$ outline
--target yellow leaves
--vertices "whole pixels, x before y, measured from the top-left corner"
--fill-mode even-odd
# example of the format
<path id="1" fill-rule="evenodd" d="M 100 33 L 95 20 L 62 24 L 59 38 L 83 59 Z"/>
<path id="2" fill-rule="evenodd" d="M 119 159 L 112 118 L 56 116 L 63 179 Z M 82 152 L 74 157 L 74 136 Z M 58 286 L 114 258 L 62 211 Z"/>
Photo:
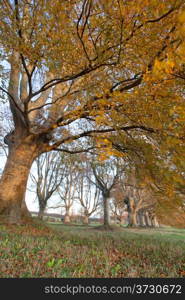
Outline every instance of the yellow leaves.
<path id="1" fill-rule="evenodd" d="M 101 125 L 101 124 L 105 124 L 105 121 L 104 112 L 102 112 L 94 119 L 96 120 L 96 124 Z"/>
<path id="2" fill-rule="evenodd" d="M 168 74 L 172 73 L 174 69 L 175 65 L 175 62 L 172 56 L 170 55 L 168 55 L 167 59 L 163 60 L 158 60 L 160 59 L 156 58 L 153 69 L 153 74 L 159 78 L 159 79 L 164 77 L 165 73 Z"/>
<path id="3" fill-rule="evenodd" d="M 152 82 L 150 83 L 157 81 L 155 80 L 160 80 L 165 78 L 166 76 L 167 75 L 172 73 L 174 69 L 175 65 L 175 61 L 172 57 L 168 56 L 168 58 L 164 60 L 158 60 L 160 59 L 156 58 L 154 64 L 152 71 L 146 71 L 143 77 L 144 81 L 148 83 Z"/>
<path id="4" fill-rule="evenodd" d="M 109 155 L 105 152 L 101 152 L 103 153 L 99 153 L 98 158 L 99 161 L 104 161 L 108 159 L 109 159 Z"/>
<path id="5" fill-rule="evenodd" d="M 146 71 L 146 73 L 144 73 L 143 78 L 144 81 L 147 82 L 151 81 L 152 77 L 150 72 Z"/>
<path id="6" fill-rule="evenodd" d="M 181 185 L 184 185 L 184 178 L 183 178 L 178 175 L 175 177 L 175 182 Z"/>
<path id="7" fill-rule="evenodd" d="M 104 161 L 109 159 L 111 155 L 112 156 L 121 157 L 125 157 L 126 155 L 125 153 L 121 153 L 118 151 L 112 148 L 113 149 L 109 148 L 105 148 L 103 151 L 99 152 L 99 154 L 98 158 L 100 161 Z"/>
<path id="8" fill-rule="evenodd" d="M 124 157 L 128 155 L 125 153 L 120 153 L 122 152 L 115 150 L 117 149 L 112 149 L 112 153 L 111 151 L 112 154 L 110 154 L 117 157 L 121 157 L 119 158 Z"/>
<path id="9" fill-rule="evenodd" d="M 184 105 L 174 105 L 170 110 L 170 114 L 173 118 L 174 123 L 181 123 L 182 125 L 185 124 L 185 112 L 184 108 L 185 109 Z"/>
<path id="10" fill-rule="evenodd" d="M 166 73 L 171 73 L 173 70 L 175 66 L 175 62 L 171 59 L 168 59 L 166 62 L 165 69 Z"/>
<path id="11" fill-rule="evenodd" d="M 185 38 L 185 11 L 182 11 L 179 15 L 178 19 L 179 23 L 179 34 L 183 40 L 184 36 Z M 177 48 L 182 48 L 180 47 L 184 48 L 184 42 Z"/>
<path id="12" fill-rule="evenodd" d="M 156 58 L 154 65 L 154 72 L 159 72 L 157 71 L 161 70 L 161 62 L 157 59 Z"/>
<path id="13" fill-rule="evenodd" d="M 184 11 L 180 13 L 178 18 L 179 22 L 179 23 L 184 25 L 185 21 L 185 11 Z"/>
<path id="14" fill-rule="evenodd" d="M 173 197 L 175 192 L 173 186 L 169 185 L 167 191 L 166 189 L 166 193 L 167 197 L 172 198 Z"/>
<path id="15" fill-rule="evenodd" d="M 97 137 L 96 140 L 97 147 L 101 147 L 99 148 L 104 147 L 112 147 L 112 142 L 108 139 L 104 137 Z"/>
<path id="16" fill-rule="evenodd" d="M 55 129 L 59 126 L 56 124 L 55 124 L 51 126 L 53 127 L 51 128 Z"/>
<path id="17" fill-rule="evenodd" d="M 100 161 L 104 161 L 108 159 L 111 154 L 110 155 L 111 148 L 112 150 L 112 145 L 111 141 L 104 137 L 97 137 L 96 142 L 97 148 L 99 148 L 99 153 L 98 158 Z"/>
<path id="18" fill-rule="evenodd" d="M 181 44 L 176 51 L 177 55 L 177 60 L 180 65 L 182 63 L 182 59 L 183 61 L 185 57 L 185 43 L 183 40 Z"/>
<path id="19" fill-rule="evenodd" d="M 108 138 L 104 137 L 97 137 L 96 140 L 96 145 L 98 149 L 98 159 L 101 161 L 107 160 L 111 157 L 109 156 L 124 157 L 128 154 L 122 153 L 113 148 L 112 143 Z"/>

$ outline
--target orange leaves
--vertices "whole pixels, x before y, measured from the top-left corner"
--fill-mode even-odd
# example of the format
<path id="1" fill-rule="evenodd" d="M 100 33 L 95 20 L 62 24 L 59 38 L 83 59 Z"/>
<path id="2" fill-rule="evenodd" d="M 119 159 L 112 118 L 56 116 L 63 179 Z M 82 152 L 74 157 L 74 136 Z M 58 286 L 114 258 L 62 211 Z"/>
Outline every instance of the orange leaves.
<path id="1" fill-rule="evenodd" d="M 98 153 L 99 154 L 98 159 L 101 161 L 107 160 L 109 158 L 110 152 L 112 148 L 112 144 L 111 141 L 104 137 L 97 137 L 96 140 L 96 145 L 99 150 Z"/>
<path id="2" fill-rule="evenodd" d="M 180 27 L 180 31 L 183 36 L 185 35 L 185 10 L 183 11 L 179 14 L 179 15 L 178 19 Z"/>
<path id="3" fill-rule="evenodd" d="M 170 111 L 171 116 L 173 116 L 173 120 L 175 120 L 175 122 L 184 124 L 185 122 L 185 109 L 184 111 L 185 107 L 184 106 L 179 104 L 180 105 L 174 105 L 172 109 Z"/>
<path id="4" fill-rule="evenodd" d="M 46 226 L 42 224 L 37 224 L 32 222 L 32 223 L 21 226 L 18 226 L 6 225 L 6 228 L 9 234 L 10 233 L 15 235 L 16 234 L 20 234 L 21 236 L 26 235 L 30 234 L 29 235 L 34 237 L 41 236 L 49 236 L 53 234 L 53 233 L 52 229 L 51 229 Z"/>
<path id="5" fill-rule="evenodd" d="M 98 114 L 99 115 L 95 118 L 97 126 L 98 125 L 100 125 L 103 124 L 101 125 L 105 124 L 105 120 L 104 111 L 99 111 Z"/>
<path id="6" fill-rule="evenodd" d="M 153 71 L 154 77 L 155 75 L 158 79 L 163 78 L 164 78 L 165 73 L 170 74 L 174 70 L 175 64 L 175 63 L 172 57 L 168 57 L 168 59 L 163 60 L 159 60 L 158 58 L 156 59 L 154 64 Z"/>
<path id="7" fill-rule="evenodd" d="M 100 161 L 104 161 L 110 158 L 110 156 L 120 157 L 124 157 L 126 154 L 116 150 L 116 149 L 113 148 L 111 140 L 105 137 L 96 137 L 96 145 L 98 149 L 98 158 Z"/>
<path id="8" fill-rule="evenodd" d="M 183 11 L 179 14 L 178 19 L 178 20 L 182 27 L 183 26 L 184 28 L 185 20 L 185 11 Z"/>

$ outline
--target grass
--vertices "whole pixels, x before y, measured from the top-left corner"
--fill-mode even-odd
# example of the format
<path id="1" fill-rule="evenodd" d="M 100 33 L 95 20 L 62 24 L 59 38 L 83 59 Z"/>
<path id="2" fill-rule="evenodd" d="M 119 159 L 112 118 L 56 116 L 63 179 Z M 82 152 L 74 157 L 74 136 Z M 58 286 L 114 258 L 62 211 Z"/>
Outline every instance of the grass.
<path id="1" fill-rule="evenodd" d="M 146 277 L 150 278 L 155 277 L 185 277 L 185 230 L 172 228 L 156 229 L 136 229 L 120 228 L 117 230 L 109 232 L 105 232 L 95 229 L 95 226 L 70 226 L 58 224 L 48 224 L 48 226 L 39 223 L 34 225 L 14 226 L 10 226 L 0 225 L 0 277 L 55 277 L 59 278 L 86 277 Z"/>

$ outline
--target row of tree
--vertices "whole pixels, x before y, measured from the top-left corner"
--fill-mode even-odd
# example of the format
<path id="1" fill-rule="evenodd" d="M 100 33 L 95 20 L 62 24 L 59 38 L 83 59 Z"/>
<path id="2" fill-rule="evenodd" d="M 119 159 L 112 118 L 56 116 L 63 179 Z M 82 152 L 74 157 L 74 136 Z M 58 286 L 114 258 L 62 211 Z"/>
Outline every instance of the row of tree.
<path id="1" fill-rule="evenodd" d="M 156 202 L 152 188 L 149 192 L 149 186 L 145 187 L 140 185 L 135 170 L 130 171 L 130 167 L 128 159 L 124 158 L 112 157 L 109 160 L 103 161 L 98 160 L 97 156 L 90 154 L 81 154 L 77 157 L 69 154 L 61 154 L 54 152 L 41 155 L 36 161 L 35 170 L 31 174 L 31 178 L 35 188 L 39 205 L 39 217 L 43 218 L 46 208 L 60 208 L 65 211 L 64 222 L 69 224 L 72 207 L 78 202 L 82 208 L 83 214 L 83 223 L 88 224 L 90 218 L 93 214 L 97 214 L 100 210 L 103 210 L 104 222 L 104 226 L 109 227 L 111 222 L 111 217 L 120 222 L 128 223 L 129 226 L 158 226 L 155 211 Z M 48 206 L 48 202 L 53 194 L 57 200 L 57 204 Z"/>

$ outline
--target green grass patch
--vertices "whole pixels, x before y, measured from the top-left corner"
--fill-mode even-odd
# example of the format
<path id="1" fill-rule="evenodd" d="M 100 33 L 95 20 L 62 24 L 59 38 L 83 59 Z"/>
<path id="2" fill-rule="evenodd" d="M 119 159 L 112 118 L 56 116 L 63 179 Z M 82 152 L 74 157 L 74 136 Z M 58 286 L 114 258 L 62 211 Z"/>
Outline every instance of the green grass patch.
<path id="1" fill-rule="evenodd" d="M 116 231 L 105 232 L 95 229 L 95 226 L 74 225 L 70 226 L 58 224 L 50 224 L 46 226 L 38 223 L 34 225 L 14 226 L 0 226 L 0 277 L 55 277 L 59 278 L 86 277 L 146 277 L 150 278 L 155 277 L 185 277 L 185 230 L 171 228 L 155 229 L 136 229 L 120 228 Z"/>

